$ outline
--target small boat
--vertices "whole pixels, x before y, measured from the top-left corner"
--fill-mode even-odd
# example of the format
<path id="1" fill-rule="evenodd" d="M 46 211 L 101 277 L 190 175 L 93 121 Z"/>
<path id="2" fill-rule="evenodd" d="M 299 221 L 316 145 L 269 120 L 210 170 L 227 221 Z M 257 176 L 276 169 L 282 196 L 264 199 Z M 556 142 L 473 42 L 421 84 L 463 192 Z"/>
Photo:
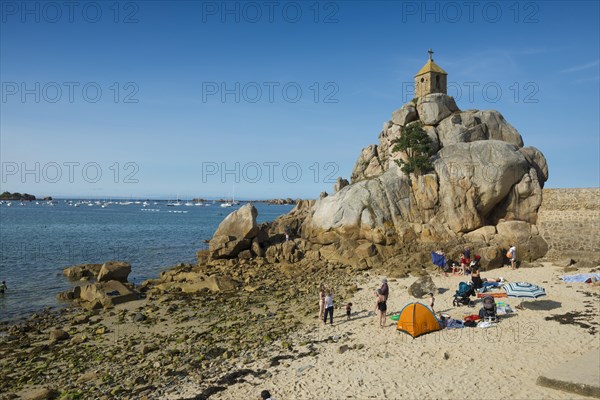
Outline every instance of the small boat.
<path id="1" fill-rule="evenodd" d="M 220 204 L 220 207 L 226 208 L 228 207 L 232 207 L 233 204 L 228 202 L 227 202 Z"/>

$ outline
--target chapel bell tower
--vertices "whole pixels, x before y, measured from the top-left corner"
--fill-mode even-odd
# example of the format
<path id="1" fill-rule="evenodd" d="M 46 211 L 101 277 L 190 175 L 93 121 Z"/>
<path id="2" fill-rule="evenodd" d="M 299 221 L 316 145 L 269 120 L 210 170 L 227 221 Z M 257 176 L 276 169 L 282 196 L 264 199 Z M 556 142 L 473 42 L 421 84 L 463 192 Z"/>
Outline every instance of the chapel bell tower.
<path id="1" fill-rule="evenodd" d="M 432 54 L 433 56 L 433 52 L 430 48 L 428 51 L 429 55 L 429 59 L 425 65 L 421 68 L 415 76 L 415 97 L 421 97 L 433 93 L 440 93 L 447 94 L 447 73 L 433 61 Z"/>

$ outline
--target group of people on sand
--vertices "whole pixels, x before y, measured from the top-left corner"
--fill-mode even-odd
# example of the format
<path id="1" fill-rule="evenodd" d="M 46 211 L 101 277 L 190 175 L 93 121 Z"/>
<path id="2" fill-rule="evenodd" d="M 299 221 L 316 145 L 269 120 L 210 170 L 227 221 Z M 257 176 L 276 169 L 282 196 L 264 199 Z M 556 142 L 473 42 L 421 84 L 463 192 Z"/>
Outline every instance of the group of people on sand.
<path id="1" fill-rule="evenodd" d="M 324 324 L 327 324 L 327 318 L 329 315 L 330 325 L 333 325 L 333 319 L 334 303 L 333 290 L 329 288 L 323 284 L 321 284 L 319 290 L 319 320 L 322 319 Z"/>
<path id="2" fill-rule="evenodd" d="M 334 302 L 333 291 L 322 283 L 319 288 L 319 320 L 323 320 L 323 324 L 326 325 L 328 318 L 330 325 L 333 325 L 333 320 Z M 380 288 L 376 290 L 375 295 L 376 295 L 375 312 L 379 314 L 379 325 L 384 328 L 385 325 L 385 318 L 387 310 L 387 301 L 389 294 L 389 288 L 387 280 L 384 277 Z M 347 321 L 351 318 L 353 304 L 350 301 L 345 307 Z"/>
<path id="3" fill-rule="evenodd" d="M 504 278 L 500 277 L 496 278 L 481 278 L 479 268 L 478 259 L 477 255 L 474 261 L 471 260 L 471 251 L 469 247 L 465 247 L 460 258 L 460 270 L 458 271 L 460 275 L 471 275 L 472 284 L 474 289 L 479 292 L 485 292 L 490 288 L 500 287 L 504 282 Z M 326 326 L 328 318 L 330 325 L 333 325 L 334 302 L 333 291 L 325 285 L 321 284 L 319 290 L 319 318 Z M 375 295 L 376 299 L 375 306 L 375 313 L 379 315 L 379 327 L 385 327 L 385 321 L 387 310 L 387 302 L 389 294 L 388 280 L 384 278 L 380 288 L 376 290 Z M 511 261 L 511 269 L 517 269 L 517 250 L 515 245 L 511 244 L 506 256 Z M 434 311 L 435 298 L 433 293 L 428 293 L 430 306 L 431 310 Z M 347 303 L 346 308 L 346 313 L 347 319 L 350 319 L 353 303 Z M 457 272 L 455 263 L 452 264 L 453 272 Z M 443 250 L 436 253 L 443 255 Z"/>
<path id="4" fill-rule="evenodd" d="M 471 250 L 469 247 L 465 247 L 460 255 L 460 265 L 453 261 L 449 260 L 447 261 L 448 263 L 444 269 L 446 273 L 451 269 L 453 274 L 458 272 L 458 275 L 468 275 L 472 273 L 472 271 L 478 269 L 479 265 L 479 257 L 475 256 L 473 260 L 471 257 Z M 517 269 L 517 249 L 515 245 L 511 244 L 506 254 L 506 256 L 510 262 L 510 269 Z M 441 255 L 445 255 L 442 249 L 436 252 Z"/>

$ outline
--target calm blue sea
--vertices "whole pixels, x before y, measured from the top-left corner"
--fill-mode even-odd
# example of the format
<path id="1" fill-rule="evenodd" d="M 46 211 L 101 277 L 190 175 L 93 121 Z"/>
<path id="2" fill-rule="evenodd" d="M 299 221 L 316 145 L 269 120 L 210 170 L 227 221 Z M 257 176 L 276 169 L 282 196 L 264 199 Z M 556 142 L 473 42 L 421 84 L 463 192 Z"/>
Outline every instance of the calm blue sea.
<path id="1" fill-rule="evenodd" d="M 141 204 L 110 204 L 103 208 L 99 204 L 74 206 L 63 200 L 55 200 L 53 207 L 44 202 L 19 204 L 13 201 L 11 207 L 0 203 L 0 281 L 5 280 L 9 289 L 4 296 L 0 295 L 0 320 L 14 319 L 49 306 L 60 306 L 55 299 L 58 292 L 66 290 L 73 286 L 61 273 L 65 267 L 82 263 L 100 263 L 110 260 L 122 260 L 131 263 L 132 271 L 129 280 L 135 283 L 158 276 L 160 272 L 180 262 L 194 262 L 196 250 L 208 248 L 205 240 L 210 239 L 221 221 L 237 207 L 221 208 L 218 203 L 207 206 L 190 206 L 168 207 L 165 202 L 150 201 L 146 208 Z M 291 210 L 292 206 L 255 203 L 259 222 L 270 221 Z"/>

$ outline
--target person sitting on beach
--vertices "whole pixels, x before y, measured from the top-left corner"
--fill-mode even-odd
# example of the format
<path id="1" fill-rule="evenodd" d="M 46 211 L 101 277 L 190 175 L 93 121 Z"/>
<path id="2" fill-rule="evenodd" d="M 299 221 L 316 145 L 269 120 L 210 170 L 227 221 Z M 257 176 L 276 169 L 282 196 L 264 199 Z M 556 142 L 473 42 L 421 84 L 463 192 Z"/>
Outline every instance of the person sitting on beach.
<path id="1" fill-rule="evenodd" d="M 378 310 L 379 314 L 379 324 L 381 328 L 385 327 L 385 319 L 387 308 L 386 298 L 385 297 L 381 289 L 378 289 L 377 292 L 376 313 Z"/>
<path id="2" fill-rule="evenodd" d="M 504 282 L 504 278 L 501 277 L 497 278 L 481 278 L 479 269 L 473 269 L 471 277 L 474 289 L 481 292 L 485 292 L 489 287 L 498 287 Z"/>
<path id="3" fill-rule="evenodd" d="M 351 312 L 351 310 L 353 305 L 350 301 L 346 306 L 346 310 L 347 320 L 350 320 Z"/>
<path id="4" fill-rule="evenodd" d="M 333 291 L 332 293 L 331 289 L 325 298 L 325 311 L 323 319 L 324 324 L 328 323 L 327 322 L 327 317 L 329 314 L 330 320 L 330 325 L 333 325 L 333 314 L 334 308 Z"/>
<path id="5" fill-rule="evenodd" d="M 270 392 L 268 390 L 265 390 L 261 391 L 261 400 L 274 400 L 276 399 L 272 398 Z"/>
<path id="6" fill-rule="evenodd" d="M 2 294 L 3 295 L 8 288 L 5 281 L 1 281 L 3 282 L 0 285 L 0 294 Z"/>

